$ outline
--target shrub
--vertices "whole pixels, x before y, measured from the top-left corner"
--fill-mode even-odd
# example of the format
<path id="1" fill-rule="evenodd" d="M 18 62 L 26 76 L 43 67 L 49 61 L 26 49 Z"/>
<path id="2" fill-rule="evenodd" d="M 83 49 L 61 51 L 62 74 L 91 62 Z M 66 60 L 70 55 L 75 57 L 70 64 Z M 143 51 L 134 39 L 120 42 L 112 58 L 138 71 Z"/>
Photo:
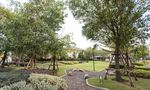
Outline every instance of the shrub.
<path id="1" fill-rule="evenodd" d="M 1 90 L 34 90 L 31 84 L 27 84 L 26 81 L 21 81 L 16 83 L 9 85 L 11 86 L 5 86 L 1 88 L 0 89 Z"/>
<path id="2" fill-rule="evenodd" d="M 79 62 L 77 61 L 73 61 L 74 64 L 79 64 Z"/>
<path id="3" fill-rule="evenodd" d="M 39 74 L 31 74 L 27 81 L 22 81 L 12 84 L 9 86 L 5 86 L 1 88 L 0 89 L 1 90 L 67 90 L 67 86 L 64 80 L 58 77 L 54 76 Z"/>
<path id="4" fill-rule="evenodd" d="M 150 67 L 138 66 L 134 68 L 144 70 L 150 70 Z"/>
<path id="5" fill-rule="evenodd" d="M 123 65 L 119 65 L 120 67 L 120 69 L 122 69 L 126 67 Z M 108 67 L 112 68 L 115 68 L 115 65 L 113 64 Z"/>
<path id="6" fill-rule="evenodd" d="M 68 65 L 78 64 L 80 62 L 76 61 L 60 61 L 59 63 L 65 64 Z"/>
<path id="7" fill-rule="evenodd" d="M 150 78 L 150 71 L 140 69 L 136 69 L 135 71 L 134 69 L 134 73 L 135 73 L 137 77 L 146 78 Z"/>
<path id="8" fill-rule="evenodd" d="M 133 65 L 142 66 L 144 66 L 144 64 L 140 62 L 134 62 Z"/>
<path id="9" fill-rule="evenodd" d="M 134 69 L 133 72 L 135 73 L 136 77 L 145 78 L 150 79 L 150 71 L 148 70 L 138 69 Z M 121 71 L 121 74 L 125 76 L 127 76 L 127 73 L 124 73 L 124 71 Z M 133 74 L 130 75 L 133 76 Z"/>
<path id="10" fill-rule="evenodd" d="M 64 80 L 64 79 L 59 78 L 59 77 L 47 75 L 39 74 L 31 74 L 29 78 L 30 83 L 38 87 L 38 85 L 51 85 L 55 87 L 53 88 L 58 88 L 53 90 L 67 90 L 67 86 Z"/>

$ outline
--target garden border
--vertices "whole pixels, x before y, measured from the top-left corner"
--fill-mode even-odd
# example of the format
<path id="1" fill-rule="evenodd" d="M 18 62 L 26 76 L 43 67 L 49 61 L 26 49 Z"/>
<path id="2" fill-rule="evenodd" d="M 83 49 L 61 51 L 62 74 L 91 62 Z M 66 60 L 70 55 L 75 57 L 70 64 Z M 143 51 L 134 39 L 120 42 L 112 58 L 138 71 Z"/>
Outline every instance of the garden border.
<path id="1" fill-rule="evenodd" d="M 111 89 L 100 87 L 99 87 L 89 84 L 88 79 L 86 79 L 86 84 L 91 87 L 96 88 L 102 90 L 109 90 Z"/>
<path id="2" fill-rule="evenodd" d="M 89 84 L 88 79 L 85 80 L 86 85 L 87 85 L 94 88 L 102 90 L 109 90 L 111 89 L 100 87 L 99 87 Z M 65 74 L 59 77 L 63 77 L 67 75 L 67 69 L 64 70 Z"/>

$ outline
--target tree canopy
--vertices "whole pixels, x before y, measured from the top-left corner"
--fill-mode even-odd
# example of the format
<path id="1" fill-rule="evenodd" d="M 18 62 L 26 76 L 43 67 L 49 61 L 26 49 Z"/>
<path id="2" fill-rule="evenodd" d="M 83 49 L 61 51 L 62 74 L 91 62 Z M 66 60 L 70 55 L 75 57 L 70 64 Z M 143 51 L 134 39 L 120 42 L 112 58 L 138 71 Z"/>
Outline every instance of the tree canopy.
<path id="1" fill-rule="evenodd" d="M 148 0 L 69 0 L 69 6 L 72 12 L 76 19 L 80 20 L 84 24 L 82 32 L 83 34 L 84 35 L 89 39 L 100 42 L 108 46 L 114 43 L 115 48 L 115 52 L 114 53 L 116 54 L 115 59 L 116 66 L 114 67 L 117 69 L 119 69 L 119 55 L 121 52 L 119 51 L 123 51 L 128 48 L 129 45 L 134 42 L 139 38 L 144 40 L 149 36 L 148 32 L 149 28 L 149 24 L 147 23 L 149 19 L 149 17 L 143 16 L 148 10 L 150 7 L 150 1 Z M 119 81 L 121 80 L 121 75 L 118 70 L 117 72 L 116 70 L 116 80 Z"/>
<path id="2" fill-rule="evenodd" d="M 30 0 L 29 2 L 22 4 L 24 5 L 19 5 L 19 3 L 14 2 L 14 6 L 15 10 L 13 11 L 3 8 L 0 10 L 3 10 L 4 14 L 5 17 L 1 17 L 1 25 L 0 31 L 2 36 L 6 37 L 6 39 L 8 42 L 8 44 L 6 43 L 2 45 L 7 45 L 10 47 L 11 45 L 11 49 L 6 49 L 13 52 L 19 56 L 25 54 L 29 56 L 29 58 L 35 59 L 39 57 L 42 57 L 43 54 L 54 53 L 53 48 L 57 49 L 55 47 L 59 48 L 61 39 L 59 38 L 57 33 L 61 28 L 61 27 L 64 22 L 64 16 L 65 18 L 64 9 L 65 9 L 63 1 L 47 0 Z"/>
<path id="3" fill-rule="evenodd" d="M 105 44 L 109 46 L 109 44 L 113 42 L 115 43 L 118 38 L 120 42 L 121 41 L 122 41 L 121 44 L 124 45 L 130 42 L 133 38 L 137 37 L 142 34 L 142 36 L 144 36 L 146 37 L 148 29 L 146 26 L 148 24 L 145 22 L 147 19 L 148 18 L 143 16 L 143 15 L 146 11 L 147 12 L 149 4 L 148 0 L 137 0 L 139 1 L 131 0 L 70 0 L 70 1 L 69 5 L 72 12 L 76 19 L 80 20 L 83 24 L 84 22 L 83 31 L 82 29 L 83 35 L 84 35 L 89 39 L 93 40 L 98 41 Z"/>

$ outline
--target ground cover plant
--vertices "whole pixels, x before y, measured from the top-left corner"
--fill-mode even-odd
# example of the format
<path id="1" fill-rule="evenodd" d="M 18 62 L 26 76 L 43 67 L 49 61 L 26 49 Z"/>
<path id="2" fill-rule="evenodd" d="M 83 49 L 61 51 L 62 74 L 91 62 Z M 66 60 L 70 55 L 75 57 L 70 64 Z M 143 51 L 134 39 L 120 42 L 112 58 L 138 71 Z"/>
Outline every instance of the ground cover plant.
<path id="1" fill-rule="evenodd" d="M 29 78 L 25 79 L 27 80 L 17 82 L 9 85 L 6 85 L 1 88 L 0 89 L 1 90 L 67 90 L 67 86 L 64 80 L 61 78 L 54 76 L 47 75 L 45 74 L 46 75 L 40 74 L 30 74 Z"/>

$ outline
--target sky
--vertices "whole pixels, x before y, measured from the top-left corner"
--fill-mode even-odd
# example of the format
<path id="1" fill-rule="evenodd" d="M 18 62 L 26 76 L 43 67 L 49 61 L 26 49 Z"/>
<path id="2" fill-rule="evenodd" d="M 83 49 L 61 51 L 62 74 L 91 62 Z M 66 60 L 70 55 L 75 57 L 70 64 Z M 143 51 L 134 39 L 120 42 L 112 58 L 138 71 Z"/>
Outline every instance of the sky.
<path id="1" fill-rule="evenodd" d="M 86 39 L 87 38 L 83 36 L 82 33 L 82 24 L 80 23 L 76 20 L 75 19 L 72 14 L 69 10 L 69 9 L 66 10 L 67 16 L 66 18 L 65 16 L 65 22 L 64 20 L 65 24 L 61 26 L 63 26 L 63 27 L 61 31 L 60 30 L 59 34 L 65 36 L 63 35 L 70 34 L 72 37 L 72 41 L 76 43 L 76 47 L 83 49 L 85 49 L 89 47 L 94 45 L 95 43 L 90 41 Z M 8 1 L 9 0 L 0 0 L 1 5 L 7 6 L 9 4 Z M 16 1 L 24 2 L 27 0 L 17 0 Z"/>
<path id="2" fill-rule="evenodd" d="M 86 37 L 82 35 L 82 29 L 83 23 L 82 25 L 79 21 L 75 20 L 74 16 L 72 14 L 68 9 L 67 12 L 67 17 L 66 17 L 64 22 L 66 23 L 63 25 L 62 31 L 61 29 L 60 34 L 65 35 L 65 34 L 69 34 L 72 35 L 73 40 L 76 44 L 76 48 L 77 47 L 84 49 L 88 48 L 89 46 L 93 46 L 94 43 L 86 39 Z"/>
<path id="3" fill-rule="evenodd" d="M 68 9 L 64 12 L 66 12 L 67 16 L 64 21 L 65 23 L 65 24 L 61 26 L 63 26 L 61 31 L 58 33 L 63 36 L 67 34 L 70 34 L 72 37 L 72 41 L 76 43 L 76 47 L 83 49 L 85 49 L 89 47 L 93 47 L 93 46 L 95 43 L 86 39 L 87 38 L 83 36 L 82 33 L 82 29 L 83 23 L 82 25 L 79 21 L 75 20 L 75 19 L 72 14 L 70 10 Z M 0 0 L 0 4 L 6 6 L 10 3 L 7 2 L 10 0 Z M 99 47 L 105 49 L 110 50 L 110 49 L 102 45 L 99 45 Z M 147 41 L 147 47 L 148 45 L 150 50 L 150 40 Z M 26 0 L 17 0 L 15 1 L 20 1 L 22 3 L 28 1 Z"/>

